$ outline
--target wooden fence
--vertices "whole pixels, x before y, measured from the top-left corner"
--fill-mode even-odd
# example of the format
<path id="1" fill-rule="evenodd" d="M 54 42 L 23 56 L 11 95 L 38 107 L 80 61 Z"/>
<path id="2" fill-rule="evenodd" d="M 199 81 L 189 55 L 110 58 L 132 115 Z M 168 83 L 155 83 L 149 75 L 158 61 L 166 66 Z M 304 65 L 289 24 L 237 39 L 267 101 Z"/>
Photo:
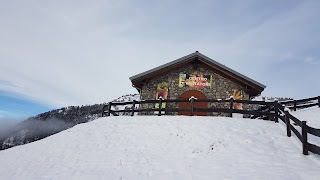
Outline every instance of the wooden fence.
<path id="1" fill-rule="evenodd" d="M 286 106 L 286 107 L 295 111 L 299 108 L 306 108 L 314 106 L 319 106 L 320 108 L 320 96 L 317 97 L 309 98 L 297 100 L 282 101 L 280 102 L 281 104 Z M 313 101 L 315 102 L 312 102 Z"/>
<path id="2" fill-rule="evenodd" d="M 312 98 L 297 100 L 287 101 L 283 102 L 279 102 L 278 106 L 278 110 L 280 113 L 279 118 L 286 124 L 287 134 L 288 137 L 291 137 L 291 131 L 295 134 L 302 143 L 302 151 L 304 155 L 308 155 L 309 150 L 310 151 L 316 154 L 320 155 L 320 147 L 316 145 L 309 142 L 308 141 L 308 134 L 311 134 L 315 136 L 320 137 L 320 129 L 315 128 L 308 126 L 306 121 L 302 121 L 295 117 L 291 114 L 289 112 L 285 107 L 286 103 L 292 105 L 287 107 L 294 110 L 295 112 L 297 108 L 304 108 L 308 107 L 317 106 L 320 108 L 320 96 Z M 300 126 L 301 128 L 301 133 L 294 127 L 296 126 Z M 313 101 L 316 100 L 319 102 L 310 103 L 310 101 Z M 291 122 L 295 122 L 292 125 Z"/>
<path id="3" fill-rule="evenodd" d="M 241 110 L 232 108 L 234 103 L 251 104 L 259 104 L 257 105 L 272 107 L 268 109 L 273 109 L 278 110 L 275 107 L 279 104 L 276 102 L 254 101 L 246 100 L 234 100 L 233 98 L 227 99 L 215 99 L 199 100 L 191 97 L 190 99 L 176 99 L 164 100 L 161 98 L 158 100 L 147 100 L 124 102 L 110 102 L 103 107 L 102 116 L 108 116 L 112 115 L 117 116 L 121 113 L 129 113 L 132 117 L 136 112 L 140 113 L 145 112 L 156 112 L 156 115 L 160 116 L 163 115 L 167 115 L 170 113 L 189 112 L 192 117 L 196 112 L 215 113 L 227 113 L 229 117 L 232 117 L 234 112 L 235 113 L 245 114 L 249 115 L 264 116 L 271 120 L 278 122 L 277 113 L 276 111 L 265 111 L 247 110 L 243 109 Z M 228 108 L 197 108 L 195 103 L 204 103 L 202 102 L 219 104 L 222 103 L 229 103 Z M 176 108 L 168 107 L 168 104 L 173 103 L 182 103 L 190 102 L 190 108 Z M 112 110 L 112 107 L 120 105 L 130 105 L 132 108 L 121 110 Z M 151 104 L 152 107 L 156 107 L 156 104 L 158 104 L 159 108 L 146 108 L 136 107 L 136 105 L 142 105 L 145 104 Z M 163 103 L 166 103 L 166 107 L 164 109 L 162 106 Z"/>
<path id="4" fill-rule="evenodd" d="M 129 113 L 129 115 L 133 116 L 137 113 L 148 112 L 157 112 L 157 116 L 166 115 L 172 112 L 178 113 L 181 112 L 189 112 L 191 117 L 197 112 L 205 112 L 210 113 L 214 112 L 221 113 L 227 113 L 229 117 L 233 117 L 233 113 L 237 113 L 251 115 L 254 117 L 264 116 L 273 121 L 278 123 L 278 118 L 285 123 L 287 131 L 287 136 L 290 137 L 291 135 L 291 131 L 297 136 L 302 143 L 303 154 L 307 156 L 309 151 L 310 151 L 316 154 L 320 155 L 320 147 L 314 144 L 308 142 L 308 134 L 311 134 L 315 136 L 320 137 L 320 129 L 318 129 L 308 126 L 306 121 L 302 121 L 295 117 L 286 110 L 286 107 L 295 111 L 299 108 L 305 108 L 309 107 L 316 106 L 320 107 L 320 96 L 316 97 L 297 100 L 284 101 L 278 102 L 279 101 L 269 102 L 261 101 L 239 100 L 234 100 L 233 98 L 221 100 L 217 99 L 199 100 L 195 98 L 186 99 L 164 100 L 161 98 L 158 100 L 147 100 L 124 102 L 110 102 L 103 106 L 102 116 L 111 116 L 109 115 L 119 116 L 119 113 Z M 229 108 L 196 108 L 195 104 L 200 102 L 215 103 L 229 103 Z M 234 103 L 250 104 L 254 104 L 259 105 L 264 107 L 257 110 L 242 110 L 234 109 L 233 106 Z M 182 102 L 190 102 L 190 108 L 163 108 L 161 103 L 166 103 L 167 105 L 170 103 L 179 103 Z M 122 110 L 112 110 L 112 106 L 118 106 L 121 105 L 131 105 L 131 108 Z M 150 104 L 154 107 L 158 104 L 158 108 L 144 108 L 136 107 L 136 105 L 142 105 L 145 104 Z M 301 134 L 295 127 L 296 125 L 301 127 Z M 290 124 L 293 120 L 294 124 Z M 310 102 L 312 101 L 318 101 L 316 102 Z"/>

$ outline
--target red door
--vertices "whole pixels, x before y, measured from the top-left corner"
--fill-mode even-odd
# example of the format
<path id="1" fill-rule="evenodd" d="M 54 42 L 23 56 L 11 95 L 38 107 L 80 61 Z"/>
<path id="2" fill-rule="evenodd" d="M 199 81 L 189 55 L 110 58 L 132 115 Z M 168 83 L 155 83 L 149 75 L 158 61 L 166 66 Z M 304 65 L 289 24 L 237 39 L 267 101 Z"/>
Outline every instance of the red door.
<path id="1" fill-rule="evenodd" d="M 185 92 L 178 98 L 181 99 L 188 99 L 192 96 L 193 96 L 199 100 L 200 99 L 205 99 L 206 101 L 207 97 L 201 92 L 196 90 L 190 90 Z M 205 102 L 195 102 L 194 104 L 194 108 L 207 108 L 207 103 Z M 180 102 L 179 104 L 179 108 L 189 108 L 191 107 L 191 103 L 189 102 Z M 201 116 L 207 116 L 207 112 L 194 112 L 194 115 Z M 190 116 L 190 112 L 180 112 L 177 114 L 182 115 L 186 115 Z"/>

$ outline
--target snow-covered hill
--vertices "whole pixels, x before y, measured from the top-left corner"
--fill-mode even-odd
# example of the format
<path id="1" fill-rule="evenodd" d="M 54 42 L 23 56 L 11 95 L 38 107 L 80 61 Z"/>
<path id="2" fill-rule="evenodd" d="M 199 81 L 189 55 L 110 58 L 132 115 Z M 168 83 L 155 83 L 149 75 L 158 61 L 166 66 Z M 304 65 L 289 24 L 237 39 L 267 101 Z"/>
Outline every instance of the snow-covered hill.
<path id="1" fill-rule="evenodd" d="M 316 128 L 320 128 L 320 108 L 316 106 L 314 106 L 314 107 L 302 109 L 297 111 L 293 111 L 289 112 L 292 114 L 296 117 L 302 121 L 307 121 L 307 124 L 311 126 Z"/>
<path id="2" fill-rule="evenodd" d="M 296 111 L 291 111 L 290 113 L 292 114 L 300 120 L 303 121 L 307 121 L 307 125 L 308 125 L 314 128 L 320 129 L 320 108 L 316 106 L 314 107 L 303 109 Z M 308 142 L 312 143 L 320 147 L 320 138 L 316 136 L 309 134 L 308 135 Z M 301 133 L 302 129 L 300 127 L 296 127 L 299 132 Z M 320 180 L 320 177 L 319 178 Z"/>
<path id="3" fill-rule="evenodd" d="M 0 150 L 10 148 L 19 145 L 21 145 L 36 141 L 37 140 L 45 138 L 53 134 L 57 133 L 75 125 L 88 122 L 96 119 L 101 117 L 102 108 L 104 104 L 100 104 L 77 106 L 71 106 L 53 110 L 39 114 L 15 125 L 10 127 L 2 128 L 0 122 Z M 140 98 L 139 94 L 127 94 L 113 100 L 113 102 L 121 102 L 126 101 L 139 100 Z M 124 109 L 132 106 L 116 106 L 117 109 Z"/>
<path id="4" fill-rule="evenodd" d="M 138 101 L 142 100 L 140 98 L 140 94 L 127 94 L 129 95 L 125 95 L 114 100 L 111 102 L 128 102 L 132 101 L 136 100 L 134 101 Z M 131 105 L 118 105 L 116 106 L 112 106 L 111 110 L 120 110 L 129 109 L 133 106 Z M 128 115 L 131 113 L 119 113 L 119 115 Z M 139 107 L 139 105 L 134 106 L 137 107 Z"/>
<path id="5" fill-rule="evenodd" d="M 149 116 L 136 116 L 132 117 L 121 116 L 117 117 L 104 117 L 88 123 L 78 125 L 39 141 L 25 145 L 11 148 L 0 152 L 0 169 L 1 179 L 132 179 L 272 179 L 291 179 L 320 179 L 320 157 L 311 153 L 309 156 L 302 155 L 301 144 L 296 137 L 286 138 L 284 123 L 276 123 L 267 121 L 237 118 L 217 117 Z"/>
<path id="6" fill-rule="evenodd" d="M 118 98 L 113 100 L 112 102 L 123 102 L 136 100 L 140 100 L 140 94 L 126 94 L 128 95 L 124 95 Z"/>

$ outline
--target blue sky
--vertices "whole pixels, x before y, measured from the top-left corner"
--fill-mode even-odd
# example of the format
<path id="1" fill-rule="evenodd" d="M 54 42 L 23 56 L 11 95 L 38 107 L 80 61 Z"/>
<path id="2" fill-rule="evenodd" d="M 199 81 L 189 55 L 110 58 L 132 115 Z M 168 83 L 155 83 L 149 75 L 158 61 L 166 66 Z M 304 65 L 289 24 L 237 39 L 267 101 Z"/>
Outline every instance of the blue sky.
<path id="1" fill-rule="evenodd" d="M 122 95 L 136 92 L 128 78 L 134 75 L 197 51 L 267 86 L 262 95 L 299 98 L 318 96 L 320 92 L 319 78 L 320 74 L 320 0 L 284 0 L 280 1 L 260 0 L 234 0 L 194 1 L 190 0 L 138 1 L 125 0 L 63 1 L 24 1 L 0 1 L 0 108 L 1 116 L 27 116 L 55 108 L 72 105 L 92 104 L 110 101 Z"/>
<path id="2" fill-rule="evenodd" d="M 6 92 L 0 91 L 0 100 L 1 98 L 0 105 L 1 108 L 0 113 L 0 120 L 3 118 L 7 120 L 9 119 L 12 120 L 23 120 L 24 118 L 33 116 L 42 112 L 44 112 L 53 109 L 47 105 L 43 105 L 30 99 L 26 99 L 26 98 L 16 94 L 12 94 L 8 92 Z"/>

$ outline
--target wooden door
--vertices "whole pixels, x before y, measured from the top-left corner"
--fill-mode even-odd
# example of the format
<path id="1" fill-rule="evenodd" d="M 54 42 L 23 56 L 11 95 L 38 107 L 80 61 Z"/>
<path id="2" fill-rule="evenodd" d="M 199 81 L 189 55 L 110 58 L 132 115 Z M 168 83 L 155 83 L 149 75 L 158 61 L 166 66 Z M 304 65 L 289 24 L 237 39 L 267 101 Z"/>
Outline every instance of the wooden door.
<path id="1" fill-rule="evenodd" d="M 178 98 L 181 99 L 188 99 L 192 96 L 193 96 L 198 99 L 205 99 L 206 101 L 207 97 L 201 92 L 196 90 L 190 90 L 185 92 Z M 207 108 L 207 103 L 205 102 L 195 102 L 194 104 L 194 108 Z M 190 102 L 180 102 L 179 104 L 179 108 L 190 108 L 191 104 Z M 194 112 L 194 115 L 201 116 L 207 116 L 207 112 Z M 180 112 L 177 114 L 182 115 L 186 115 L 190 116 L 190 112 Z"/>

